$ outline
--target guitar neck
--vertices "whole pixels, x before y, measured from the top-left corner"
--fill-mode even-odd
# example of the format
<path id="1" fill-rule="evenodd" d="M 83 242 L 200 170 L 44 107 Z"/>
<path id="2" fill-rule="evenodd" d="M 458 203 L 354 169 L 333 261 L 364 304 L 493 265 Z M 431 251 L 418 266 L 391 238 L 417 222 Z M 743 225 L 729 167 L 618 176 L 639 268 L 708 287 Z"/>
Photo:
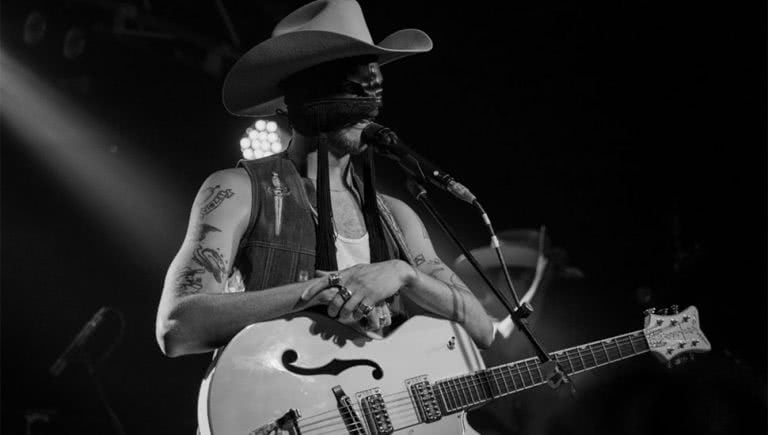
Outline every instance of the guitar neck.
<path id="1" fill-rule="evenodd" d="M 511 394 L 546 383 L 548 375 L 542 371 L 538 356 L 527 359 L 482 370 L 469 374 L 440 380 L 435 383 L 433 389 L 444 407 L 443 411 L 448 414 L 468 409 Z M 641 354 L 650 350 L 643 331 L 639 330 L 631 333 L 562 350 L 550 354 L 551 359 L 558 363 L 562 370 L 569 375 L 582 372 Z"/>

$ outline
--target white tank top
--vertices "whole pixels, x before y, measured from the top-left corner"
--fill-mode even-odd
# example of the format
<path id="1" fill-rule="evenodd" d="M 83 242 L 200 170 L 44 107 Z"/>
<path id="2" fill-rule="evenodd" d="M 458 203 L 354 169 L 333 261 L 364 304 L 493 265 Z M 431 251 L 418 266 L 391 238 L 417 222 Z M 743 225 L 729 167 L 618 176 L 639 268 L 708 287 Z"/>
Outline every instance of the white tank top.
<path id="1" fill-rule="evenodd" d="M 370 264 L 369 237 L 367 233 L 360 238 L 354 239 L 344 237 L 339 234 L 336 235 L 335 245 L 337 252 L 337 256 L 338 270 L 342 270 L 357 264 Z"/>

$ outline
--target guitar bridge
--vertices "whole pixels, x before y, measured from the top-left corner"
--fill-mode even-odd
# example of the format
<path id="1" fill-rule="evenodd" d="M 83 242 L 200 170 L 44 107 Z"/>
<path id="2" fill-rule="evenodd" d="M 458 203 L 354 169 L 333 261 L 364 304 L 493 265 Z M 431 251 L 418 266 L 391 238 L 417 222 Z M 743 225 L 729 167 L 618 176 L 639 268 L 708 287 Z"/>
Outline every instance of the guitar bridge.
<path id="1" fill-rule="evenodd" d="M 337 401 L 337 407 L 347 430 L 350 435 L 366 435 L 365 427 L 352 406 L 352 402 L 348 395 L 344 392 L 340 385 L 332 387 L 332 391 Z"/>

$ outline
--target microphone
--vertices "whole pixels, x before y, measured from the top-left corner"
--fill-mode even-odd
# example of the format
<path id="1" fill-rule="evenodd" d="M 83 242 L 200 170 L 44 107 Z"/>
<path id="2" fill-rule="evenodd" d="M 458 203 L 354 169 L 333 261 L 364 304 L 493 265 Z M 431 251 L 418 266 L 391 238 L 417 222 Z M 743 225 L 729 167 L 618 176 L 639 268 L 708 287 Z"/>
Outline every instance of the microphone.
<path id="1" fill-rule="evenodd" d="M 69 362 L 72 356 L 90 337 L 98 326 L 102 321 L 105 313 L 108 311 L 108 307 L 101 307 L 85 325 L 84 325 L 76 336 L 66 349 L 59 357 L 50 368 L 49 371 L 53 376 L 58 376 L 64 369 Z"/>
<path id="2" fill-rule="evenodd" d="M 361 141 L 366 144 L 373 146 L 378 153 L 398 162 L 403 169 L 411 175 L 422 181 L 428 181 L 439 188 L 452 194 L 458 198 L 471 204 L 476 201 L 476 197 L 464 186 L 446 173 L 405 145 L 392 130 L 377 123 L 371 123 L 362 130 Z"/>

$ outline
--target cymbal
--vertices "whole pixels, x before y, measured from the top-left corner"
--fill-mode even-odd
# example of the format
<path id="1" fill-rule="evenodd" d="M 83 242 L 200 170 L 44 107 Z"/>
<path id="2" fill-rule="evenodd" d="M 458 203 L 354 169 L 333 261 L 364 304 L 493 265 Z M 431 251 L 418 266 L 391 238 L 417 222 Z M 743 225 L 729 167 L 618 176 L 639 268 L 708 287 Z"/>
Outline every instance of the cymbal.
<path id="1" fill-rule="evenodd" d="M 518 268 L 535 270 L 541 248 L 543 256 L 549 260 L 549 265 L 556 264 L 564 267 L 567 260 L 567 254 L 563 249 L 551 246 L 551 242 L 545 231 L 542 241 L 541 232 L 535 229 L 511 229 L 496 233 L 507 268 Z M 483 270 L 501 269 L 501 266 L 495 250 L 490 246 L 476 248 L 469 251 Z M 474 268 L 462 253 L 454 262 L 453 270 L 458 273 L 470 271 L 474 272 Z M 582 274 L 577 268 L 565 267 L 564 271 L 570 276 L 578 277 Z"/>
<path id="2" fill-rule="evenodd" d="M 497 236 L 503 256 L 508 267 L 518 267 L 535 269 L 539 255 L 540 231 L 532 229 L 514 229 L 499 232 Z M 483 269 L 499 268 L 500 264 L 495 250 L 490 246 L 471 249 L 471 253 Z M 472 266 L 463 254 L 454 261 L 454 267 L 458 269 L 468 268 L 472 270 Z M 547 255 L 549 248 L 549 239 L 545 234 L 544 241 L 544 255 Z"/>

